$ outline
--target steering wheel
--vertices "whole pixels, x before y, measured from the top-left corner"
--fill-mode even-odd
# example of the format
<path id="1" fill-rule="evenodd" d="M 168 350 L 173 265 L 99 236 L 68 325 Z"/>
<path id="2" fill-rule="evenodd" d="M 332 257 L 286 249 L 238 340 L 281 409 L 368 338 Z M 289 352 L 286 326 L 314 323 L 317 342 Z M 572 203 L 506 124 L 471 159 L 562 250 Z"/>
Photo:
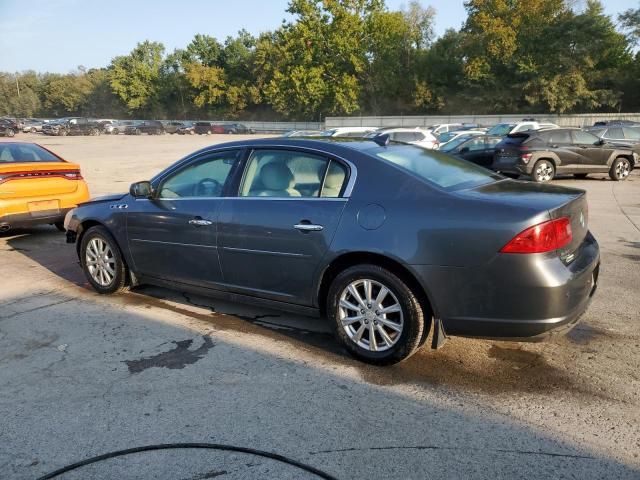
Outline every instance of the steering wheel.
<path id="1" fill-rule="evenodd" d="M 222 184 L 218 181 L 212 178 L 203 178 L 196 184 L 195 189 L 194 195 L 200 197 L 217 197 L 221 195 L 222 191 Z"/>

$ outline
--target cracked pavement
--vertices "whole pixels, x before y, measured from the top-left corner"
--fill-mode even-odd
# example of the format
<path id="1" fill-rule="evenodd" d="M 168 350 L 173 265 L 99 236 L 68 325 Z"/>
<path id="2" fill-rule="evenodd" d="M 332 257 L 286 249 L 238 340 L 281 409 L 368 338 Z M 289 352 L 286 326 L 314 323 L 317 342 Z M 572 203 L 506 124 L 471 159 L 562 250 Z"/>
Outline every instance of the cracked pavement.
<path id="1" fill-rule="evenodd" d="M 181 443 L 226 444 L 276 453 L 314 467 L 340 479 L 506 478 L 597 478 L 636 479 L 640 477 L 640 285 L 640 170 L 636 170 L 628 181 L 614 184 L 601 174 L 586 180 L 560 179 L 556 183 L 588 189 L 590 226 L 602 248 L 600 285 L 590 308 L 569 335 L 534 344 L 451 338 L 439 352 L 424 349 L 405 363 L 391 368 L 370 367 L 348 358 L 333 340 L 325 321 L 148 286 L 107 298 L 90 290 L 78 265 L 73 247 L 52 226 L 16 231 L 0 237 L 0 479 L 33 479 L 72 463 L 108 452 L 147 445 Z M 46 137 L 26 135 L 81 165 L 94 195 L 124 190 L 133 181 L 147 178 L 188 152 L 227 137 Z M 124 478 L 149 479 L 319 478 L 292 466 L 246 453 L 183 448 L 139 453 L 100 462 L 57 477 L 67 480 Z"/>

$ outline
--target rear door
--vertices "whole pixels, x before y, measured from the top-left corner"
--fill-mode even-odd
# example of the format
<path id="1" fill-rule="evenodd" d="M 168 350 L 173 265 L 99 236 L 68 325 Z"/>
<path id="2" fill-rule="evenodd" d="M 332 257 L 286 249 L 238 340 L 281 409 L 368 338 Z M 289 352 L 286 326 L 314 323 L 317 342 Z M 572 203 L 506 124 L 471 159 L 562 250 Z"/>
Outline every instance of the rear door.
<path id="1" fill-rule="evenodd" d="M 577 167 L 586 171 L 591 171 L 603 169 L 606 170 L 606 163 L 611 151 L 607 146 L 600 145 L 600 139 L 593 134 L 580 130 L 572 130 L 573 141 L 572 150 L 576 153 L 578 162 Z"/>
<path id="2" fill-rule="evenodd" d="M 487 168 L 491 166 L 493 162 L 493 152 L 495 145 L 494 143 L 489 149 L 486 136 L 478 136 L 470 138 L 463 148 L 464 152 L 461 151 L 462 158 L 476 164 Z"/>
<path id="3" fill-rule="evenodd" d="M 321 261 L 330 244 L 347 200 L 343 194 L 350 172 L 349 167 L 340 161 L 302 150 L 284 149 L 255 149 L 249 157 L 238 197 L 226 199 L 220 215 L 220 250 L 225 287 L 239 293 L 264 297 L 274 300 L 303 305 L 312 305 L 312 285 Z"/>
<path id="4" fill-rule="evenodd" d="M 153 199 L 135 199 L 129 206 L 127 212 L 127 233 L 129 246 L 136 270 L 139 274 L 201 286 L 215 288 L 222 280 L 217 244 L 218 224 L 218 214 L 222 199 L 239 166 L 241 150 L 229 150 L 221 152 L 206 153 L 195 158 L 177 170 L 160 179 Z"/>
<path id="5" fill-rule="evenodd" d="M 577 150 L 573 143 L 573 139 L 569 130 L 563 129 L 552 129 L 540 133 L 539 137 L 546 141 L 546 147 L 560 159 L 560 164 L 555 166 L 558 172 L 567 169 L 572 169 L 581 164 L 581 155 Z"/>

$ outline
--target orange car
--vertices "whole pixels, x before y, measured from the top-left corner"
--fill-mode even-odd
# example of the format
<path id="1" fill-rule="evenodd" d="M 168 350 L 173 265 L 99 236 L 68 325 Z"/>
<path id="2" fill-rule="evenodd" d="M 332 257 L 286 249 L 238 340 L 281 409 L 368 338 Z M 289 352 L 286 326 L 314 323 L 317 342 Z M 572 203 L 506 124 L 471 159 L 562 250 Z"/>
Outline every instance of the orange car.
<path id="1" fill-rule="evenodd" d="M 52 152 L 37 144 L 14 142 L 0 142 L 0 234 L 16 227 L 22 227 L 40 224 L 52 224 L 64 231 L 63 222 L 66 212 L 89 199 L 89 192 L 78 165 L 66 161 Z"/>

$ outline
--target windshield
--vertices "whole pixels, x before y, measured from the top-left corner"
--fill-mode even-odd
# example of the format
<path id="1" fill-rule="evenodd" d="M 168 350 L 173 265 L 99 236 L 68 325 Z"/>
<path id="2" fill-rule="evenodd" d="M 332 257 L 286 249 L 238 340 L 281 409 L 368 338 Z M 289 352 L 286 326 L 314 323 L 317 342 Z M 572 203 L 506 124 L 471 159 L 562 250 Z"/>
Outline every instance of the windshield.
<path id="1" fill-rule="evenodd" d="M 437 151 L 425 149 L 410 145 L 383 147 L 371 150 L 372 155 L 392 163 L 412 173 L 433 185 L 446 190 L 457 190 L 465 188 L 470 188 L 502 180 L 501 176 L 474 164 Z"/>
<path id="2" fill-rule="evenodd" d="M 515 125 L 516 124 L 498 124 L 493 127 L 487 131 L 487 134 L 490 135 L 504 136 L 508 134 Z"/>
<path id="3" fill-rule="evenodd" d="M 448 152 L 453 150 L 469 139 L 470 135 L 462 135 L 450 141 L 444 145 L 440 146 L 440 150 L 444 152 Z"/>

